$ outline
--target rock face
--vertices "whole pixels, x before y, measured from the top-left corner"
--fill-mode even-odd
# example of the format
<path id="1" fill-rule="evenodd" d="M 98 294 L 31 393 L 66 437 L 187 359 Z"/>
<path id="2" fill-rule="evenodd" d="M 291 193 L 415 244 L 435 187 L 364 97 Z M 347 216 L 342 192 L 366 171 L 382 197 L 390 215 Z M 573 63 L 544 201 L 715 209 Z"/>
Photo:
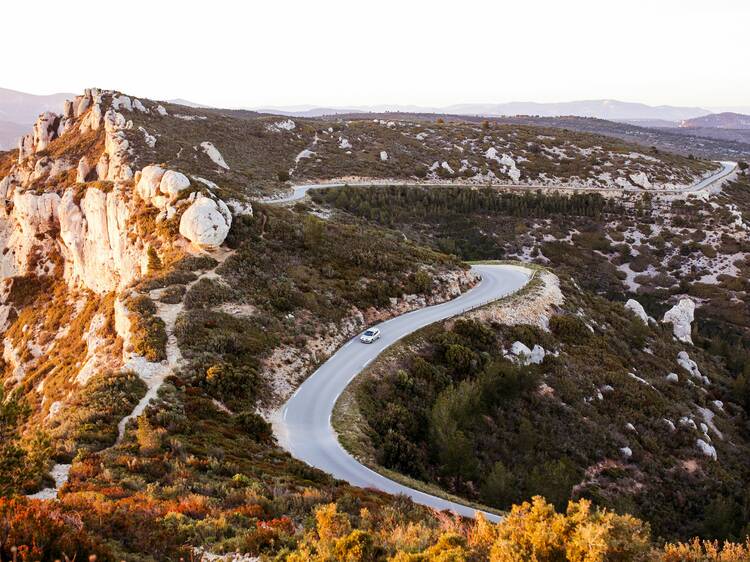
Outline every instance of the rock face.
<path id="1" fill-rule="evenodd" d="M 673 333 L 676 338 L 683 342 L 692 344 L 691 331 L 691 324 L 694 319 L 695 303 L 689 299 L 681 299 L 677 305 L 665 313 L 663 318 L 663 322 L 671 322 L 673 326 Z"/>
<path id="2" fill-rule="evenodd" d="M 651 189 L 652 185 L 648 178 L 644 172 L 638 172 L 629 176 L 631 181 L 637 186 L 646 189 Z"/>
<path id="3" fill-rule="evenodd" d="M 179 229 L 180 234 L 197 246 L 203 248 L 214 248 L 220 246 L 226 238 L 232 223 L 231 213 L 223 201 L 197 194 L 181 217 Z"/>
<path id="4" fill-rule="evenodd" d="M 148 108 L 141 102 L 116 93 L 91 89 L 65 104 L 60 115 L 46 111 L 37 120 L 31 133 L 20 140 L 18 161 L 0 182 L 0 240 L 3 252 L 0 256 L 0 274 L 3 278 L 18 275 L 61 275 L 71 287 L 85 288 L 100 294 L 123 288 L 146 272 L 148 243 L 141 239 L 135 220 L 142 202 L 160 209 L 157 221 L 169 219 L 184 211 L 186 216 L 180 219 L 180 231 L 197 246 L 211 248 L 223 243 L 231 225 L 232 215 L 221 200 L 197 194 L 178 200 L 191 183 L 184 173 L 154 165 L 143 168 L 134 190 L 131 181 L 134 177 L 132 151 L 128 137 L 134 125 L 119 111 L 149 113 Z M 42 154 L 59 135 L 92 135 L 103 135 L 104 150 L 85 154 L 71 161 Z M 62 183 L 45 193 L 46 181 L 72 169 L 77 183 L 85 183 L 93 179 L 110 181 L 112 185 L 97 188 L 89 184 L 83 189 Z M 224 162 L 217 150 L 214 158 Z M 156 107 L 154 113 L 162 114 Z"/>
<path id="5" fill-rule="evenodd" d="M 629 299 L 625 304 L 625 308 L 633 312 L 636 316 L 642 320 L 644 324 L 648 325 L 648 316 L 645 311 L 642 305 L 637 301 L 633 299 Z"/>

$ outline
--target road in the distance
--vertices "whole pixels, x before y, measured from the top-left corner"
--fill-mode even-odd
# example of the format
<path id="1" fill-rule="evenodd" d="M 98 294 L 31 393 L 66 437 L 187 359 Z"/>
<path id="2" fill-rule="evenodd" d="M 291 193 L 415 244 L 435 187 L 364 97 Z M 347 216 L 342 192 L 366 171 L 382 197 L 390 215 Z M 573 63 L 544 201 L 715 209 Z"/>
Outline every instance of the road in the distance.
<path id="1" fill-rule="evenodd" d="M 331 414 L 337 399 L 352 379 L 358 374 L 386 348 L 405 336 L 429 324 L 460 314 L 466 310 L 513 293 L 526 285 L 532 274 L 531 270 L 513 265 L 476 265 L 471 268 L 482 276 L 481 282 L 469 291 L 451 301 L 410 312 L 377 325 L 382 331 L 382 338 L 372 344 L 362 344 L 357 337 L 349 341 L 303 383 L 283 407 L 274 413 L 272 420 L 274 432 L 280 445 L 295 457 L 355 486 L 374 488 L 392 494 L 405 494 L 418 503 L 440 510 L 450 510 L 464 516 L 474 517 L 476 509 L 412 489 L 389 479 L 360 464 L 342 447 L 331 424 Z M 500 518 L 493 514 L 484 514 L 491 520 L 496 521 Z"/>
<path id="2" fill-rule="evenodd" d="M 514 185 L 496 184 L 489 186 L 500 189 L 532 190 L 537 189 L 562 189 L 574 192 L 592 192 L 618 190 L 624 192 L 640 192 L 664 195 L 690 193 L 712 188 L 736 170 L 737 162 L 717 162 L 722 166 L 719 170 L 709 176 L 681 189 L 668 190 L 644 189 L 635 187 L 627 188 L 589 188 L 573 187 L 562 185 Z M 346 185 L 354 187 L 406 186 L 427 187 L 488 187 L 481 184 L 455 183 L 430 184 L 397 180 L 388 180 L 381 182 L 324 183 L 300 185 L 292 187 L 292 192 L 284 196 L 266 199 L 259 201 L 269 204 L 280 204 L 289 203 L 303 199 L 310 190 L 344 187 Z"/>

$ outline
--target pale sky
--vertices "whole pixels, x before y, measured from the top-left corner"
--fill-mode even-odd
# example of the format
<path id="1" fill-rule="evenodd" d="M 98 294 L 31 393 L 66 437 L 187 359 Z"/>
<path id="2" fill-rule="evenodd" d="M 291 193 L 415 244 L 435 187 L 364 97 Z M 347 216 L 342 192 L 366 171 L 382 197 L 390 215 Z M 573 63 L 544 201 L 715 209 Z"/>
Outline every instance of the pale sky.
<path id="1" fill-rule="evenodd" d="M 747 42 L 750 7 L 749 0 L 581 0 L 455 1 L 430 0 L 277 0 L 258 2 L 234 0 L 172 1 L 12 1 L 2 6 L 0 86 L 32 93 L 76 92 L 91 85 L 155 99 L 181 98 L 222 107 L 318 105 L 414 104 L 436 106 L 458 103 L 545 102 L 609 98 L 653 104 L 712 106 L 750 106 L 750 47 Z"/>

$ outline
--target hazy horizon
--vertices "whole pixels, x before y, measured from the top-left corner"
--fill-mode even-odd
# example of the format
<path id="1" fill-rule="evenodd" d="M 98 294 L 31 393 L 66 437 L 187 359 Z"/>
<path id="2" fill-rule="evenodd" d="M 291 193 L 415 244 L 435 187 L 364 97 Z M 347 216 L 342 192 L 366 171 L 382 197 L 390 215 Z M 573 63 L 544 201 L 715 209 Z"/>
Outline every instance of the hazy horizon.
<path id="1" fill-rule="evenodd" d="M 54 2 L 45 8 L 45 16 L 59 30 L 71 30 L 61 42 L 28 40 L 40 13 L 37 5 L 17 2 L 7 7 L 5 17 L 11 23 L 0 38 L 0 45 L 10 54 L 23 45 L 23 56 L 7 57 L 1 82 L 10 89 L 42 94 L 50 90 L 78 92 L 92 84 L 154 99 L 182 98 L 217 107 L 348 106 L 407 104 L 433 107 L 474 103 L 502 103 L 514 100 L 548 103 L 563 100 L 616 99 L 648 104 L 705 107 L 746 106 L 750 95 L 750 76 L 736 38 L 744 36 L 750 5 L 723 0 L 706 5 L 697 1 L 665 0 L 657 4 L 637 0 L 624 7 L 586 0 L 562 4 L 550 1 L 492 5 L 470 0 L 457 11 L 452 3 L 407 3 L 384 0 L 377 10 L 337 0 L 322 5 L 283 0 L 270 5 L 242 6 L 222 0 L 212 3 L 211 11 L 188 4 L 175 11 L 170 5 L 135 0 L 128 11 L 90 1 L 75 11 Z M 133 33 L 114 34 L 102 48 L 92 48 L 92 38 L 105 25 Z M 71 71 L 80 59 L 81 67 Z"/>

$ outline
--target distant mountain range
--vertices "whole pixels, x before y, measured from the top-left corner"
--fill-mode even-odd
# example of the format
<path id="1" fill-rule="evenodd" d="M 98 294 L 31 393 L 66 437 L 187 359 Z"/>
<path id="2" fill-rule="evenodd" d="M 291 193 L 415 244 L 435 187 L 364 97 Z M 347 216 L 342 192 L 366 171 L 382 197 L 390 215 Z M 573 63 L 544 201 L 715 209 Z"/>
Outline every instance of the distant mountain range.
<path id="1" fill-rule="evenodd" d="M 715 113 L 702 107 L 657 106 L 614 100 L 585 100 L 557 103 L 515 102 L 496 104 L 457 104 L 440 107 L 409 105 L 336 106 L 295 106 L 244 108 L 262 112 L 294 117 L 317 117 L 325 115 L 368 113 L 423 113 L 490 117 L 519 116 L 557 117 L 561 116 L 590 117 L 645 127 L 671 128 L 728 129 L 750 129 L 750 116 L 732 112 Z M 48 110 L 60 112 L 64 100 L 72 98 L 73 94 L 64 93 L 47 95 L 36 95 L 0 88 L 0 150 L 6 150 L 15 146 L 18 138 L 28 131 L 39 113 Z M 174 104 L 198 108 L 212 107 L 180 98 L 166 100 Z"/>
<path id="2" fill-rule="evenodd" d="M 612 100 L 586 100 L 557 103 L 515 102 L 497 104 L 458 104 L 441 107 L 390 105 L 329 107 L 277 107 L 257 108 L 258 111 L 301 117 L 310 117 L 346 113 L 377 113 L 390 112 L 423 113 L 482 116 L 508 116 L 525 115 L 545 117 L 566 116 L 591 117 L 617 121 L 643 121 L 656 120 L 674 123 L 711 114 L 709 110 L 698 107 L 656 106 Z"/>

